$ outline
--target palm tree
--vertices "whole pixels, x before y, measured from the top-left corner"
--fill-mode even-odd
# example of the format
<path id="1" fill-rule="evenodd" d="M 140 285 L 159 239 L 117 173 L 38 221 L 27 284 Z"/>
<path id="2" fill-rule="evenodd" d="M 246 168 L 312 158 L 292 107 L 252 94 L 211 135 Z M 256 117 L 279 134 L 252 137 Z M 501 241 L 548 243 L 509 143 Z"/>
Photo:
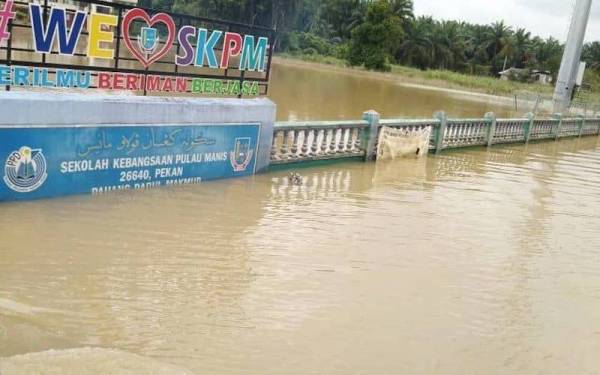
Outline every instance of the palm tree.
<path id="1" fill-rule="evenodd" d="M 531 33 L 520 27 L 514 34 L 511 39 L 513 40 L 514 46 L 515 63 L 516 67 L 520 68 L 524 67 L 528 59 L 532 56 L 531 49 Z"/>
<path id="2" fill-rule="evenodd" d="M 463 68 L 465 63 L 465 54 L 466 44 L 462 28 L 465 26 L 454 21 L 443 21 L 436 23 L 433 31 L 432 38 L 434 53 L 434 57 L 437 67 L 444 69 L 458 70 Z"/>
<path id="3" fill-rule="evenodd" d="M 488 33 L 488 47 L 490 51 L 490 57 L 495 58 L 501 50 L 503 46 L 502 42 L 512 34 L 512 29 L 508 26 L 504 24 L 504 21 L 494 22 L 489 28 Z"/>
<path id="4" fill-rule="evenodd" d="M 388 0 L 392 9 L 392 13 L 398 17 L 402 20 L 414 19 L 413 6 L 413 0 Z"/>
<path id="5" fill-rule="evenodd" d="M 417 19 L 408 27 L 408 31 L 404 41 L 400 47 L 399 58 L 408 65 L 412 65 L 424 70 L 431 66 L 434 60 L 434 46 L 432 40 L 432 31 L 434 23 L 433 18 L 421 16 Z"/>
<path id="6" fill-rule="evenodd" d="M 512 35 L 512 29 L 500 21 L 501 22 L 496 22 L 485 28 L 482 47 L 486 50 L 487 57 L 486 61 L 491 62 L 493 73 L 497 73 L 499 71 L 499 67 L 498 56 L 499 58 L 504 45 L 503 43 Z"/>
<path id="7" fill-rule="evenodd" d="M 511 36 L 509 37 L 505 37 L 502 42 L 503 43 L 503 47 L 501 51 L 500 50 L 500 54 L 504 56 L 504 61 L 502 71 L 505 71 L 507 67 L 508 60 L 510 57 L 511 61 L 511 65 L 516 53 L 515 41 L 513 37 Z"/>

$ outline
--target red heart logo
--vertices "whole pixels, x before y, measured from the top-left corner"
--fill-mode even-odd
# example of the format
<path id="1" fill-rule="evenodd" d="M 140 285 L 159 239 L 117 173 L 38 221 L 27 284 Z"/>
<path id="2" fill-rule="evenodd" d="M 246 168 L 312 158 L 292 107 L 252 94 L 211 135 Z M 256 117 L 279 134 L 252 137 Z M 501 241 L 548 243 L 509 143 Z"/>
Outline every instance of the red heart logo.
<path id="1" fill-rule="evenodd" d="M 127 12 L 122 22 L 122 33 L 125 44 L 134 57 L 146 68 L 147 68 L 154 62 L 158 60 L 168 53 L 174 42 L 175 36 L 175 24 L 172 18 L 168 15 L 164 13 L 158 13 L 151 17 L 143 10 L 138 8 L 136 8 Z M 168 36 L 166 41 L 162 48 L 149 57 L 142 54 L 132 43 L 129 31 L 131 23 L 137 19 L 143 20 L 151 27 L 159 22 L 165 24 L 168 30 Z"/>

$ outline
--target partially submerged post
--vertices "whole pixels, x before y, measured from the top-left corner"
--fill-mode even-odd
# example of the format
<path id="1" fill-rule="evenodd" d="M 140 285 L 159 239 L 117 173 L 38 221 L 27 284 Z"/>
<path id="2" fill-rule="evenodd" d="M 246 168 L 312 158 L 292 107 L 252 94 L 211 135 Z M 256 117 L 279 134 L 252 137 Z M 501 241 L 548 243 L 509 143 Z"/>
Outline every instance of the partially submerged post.
<path id="1" fill-rule="evenodd" d="M 495 132 L 496 124 L 496 117 L 494 113 L 493 112 L 489 112 L 485 114 L 485 118 L 488 122 L 487 142 L 487 146 L 490 147 L 492 146 Z"/>
<path id="2" fill-rule="evenodd" d="M 524 133 L 525 143 L 529 143 L 531 137 L 531 133 L 534 125 L 535 118 L 535 114 L 531 112 L 525 114 L 529 121 L 526 124 L 524 129 Z"/>
<path id="3" fill-rule="evenodd" d="M 439 125 L 436 130 L 435 135 L 435 153 L 438 154 L 442 151 L 443 147 L 443 143 L 446 130 L 447 122 L 447 115 L 443 110 L 438 112 L 434 113 L 434 117 L 440 121 Z"/>
<path id="4" fill-rule="evenodd" d="M 370 110 L 363 113 L 363 120 L 368 121 L 369 127 L 365 128 L 362 133 L 362 144 L 366 145 L 365 152 L 365 160 L 373 160 L 376 156 L 376 150 L 378 138 L 379 129 L 380 125 L 380 114 L 374 110 Z"/>

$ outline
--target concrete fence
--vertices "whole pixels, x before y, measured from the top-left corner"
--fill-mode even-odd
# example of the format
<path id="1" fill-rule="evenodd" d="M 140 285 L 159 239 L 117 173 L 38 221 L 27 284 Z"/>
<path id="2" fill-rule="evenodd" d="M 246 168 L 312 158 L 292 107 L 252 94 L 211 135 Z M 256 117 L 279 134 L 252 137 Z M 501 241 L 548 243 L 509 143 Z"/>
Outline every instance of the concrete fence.
<path id="1" fill-rule="evenodd" d="M 364 112 L 362 119 L 353 121 L 276 122 L 274 128 L 274 134 L 271 149 L 271 165 L 282 165 L 308 161 L 348 158 L 360 158 L 364 160 L 374 160 L 377 154 L 377 142 L 380 129 L 384 126 L 409 130 L 419 130 L 426 127 L 432 127 L 430 150 L 437 154 L 444 150 L 466 147 L 482 146 L 489 147 L 496 144 L 519 143 L 541 140 L 555 140 L 566 137 L 578 137 L 600 134 L 600 117 L 587 118 L 583 117 L 563 118 L 559 113 L 550 118 L 536 118 L 531 113 L 523 118 L 496 118 L 493 113 L 487 113 L 483 118 L 463 119 L 448 118 L 444 112 L 438 112 L 430 119 L 381 119 L 379 113 L 372 111 Z"/>

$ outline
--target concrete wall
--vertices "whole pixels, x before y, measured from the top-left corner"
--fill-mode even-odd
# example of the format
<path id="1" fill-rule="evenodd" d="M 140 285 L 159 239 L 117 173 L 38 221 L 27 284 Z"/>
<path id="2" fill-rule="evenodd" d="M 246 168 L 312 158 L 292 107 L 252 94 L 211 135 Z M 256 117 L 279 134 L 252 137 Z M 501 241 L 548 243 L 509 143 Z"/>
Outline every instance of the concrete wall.
<path id="1" fill-rule="evenodd" d="M 68 93 L 8 92 L 1 92 L 0 97 L 0 126 L 53 126 L 135 124 L 208 124 L 231 123 L 261 123 L 260 140 L 256 162 L 256 172 L 266 171 L 269 164 L 274 122 L 276 114 L 276 105 L 267 98 L 247 99 L 217 98 L 148 97 L 134 96 L 96 95 L 85 95 Z"/>

